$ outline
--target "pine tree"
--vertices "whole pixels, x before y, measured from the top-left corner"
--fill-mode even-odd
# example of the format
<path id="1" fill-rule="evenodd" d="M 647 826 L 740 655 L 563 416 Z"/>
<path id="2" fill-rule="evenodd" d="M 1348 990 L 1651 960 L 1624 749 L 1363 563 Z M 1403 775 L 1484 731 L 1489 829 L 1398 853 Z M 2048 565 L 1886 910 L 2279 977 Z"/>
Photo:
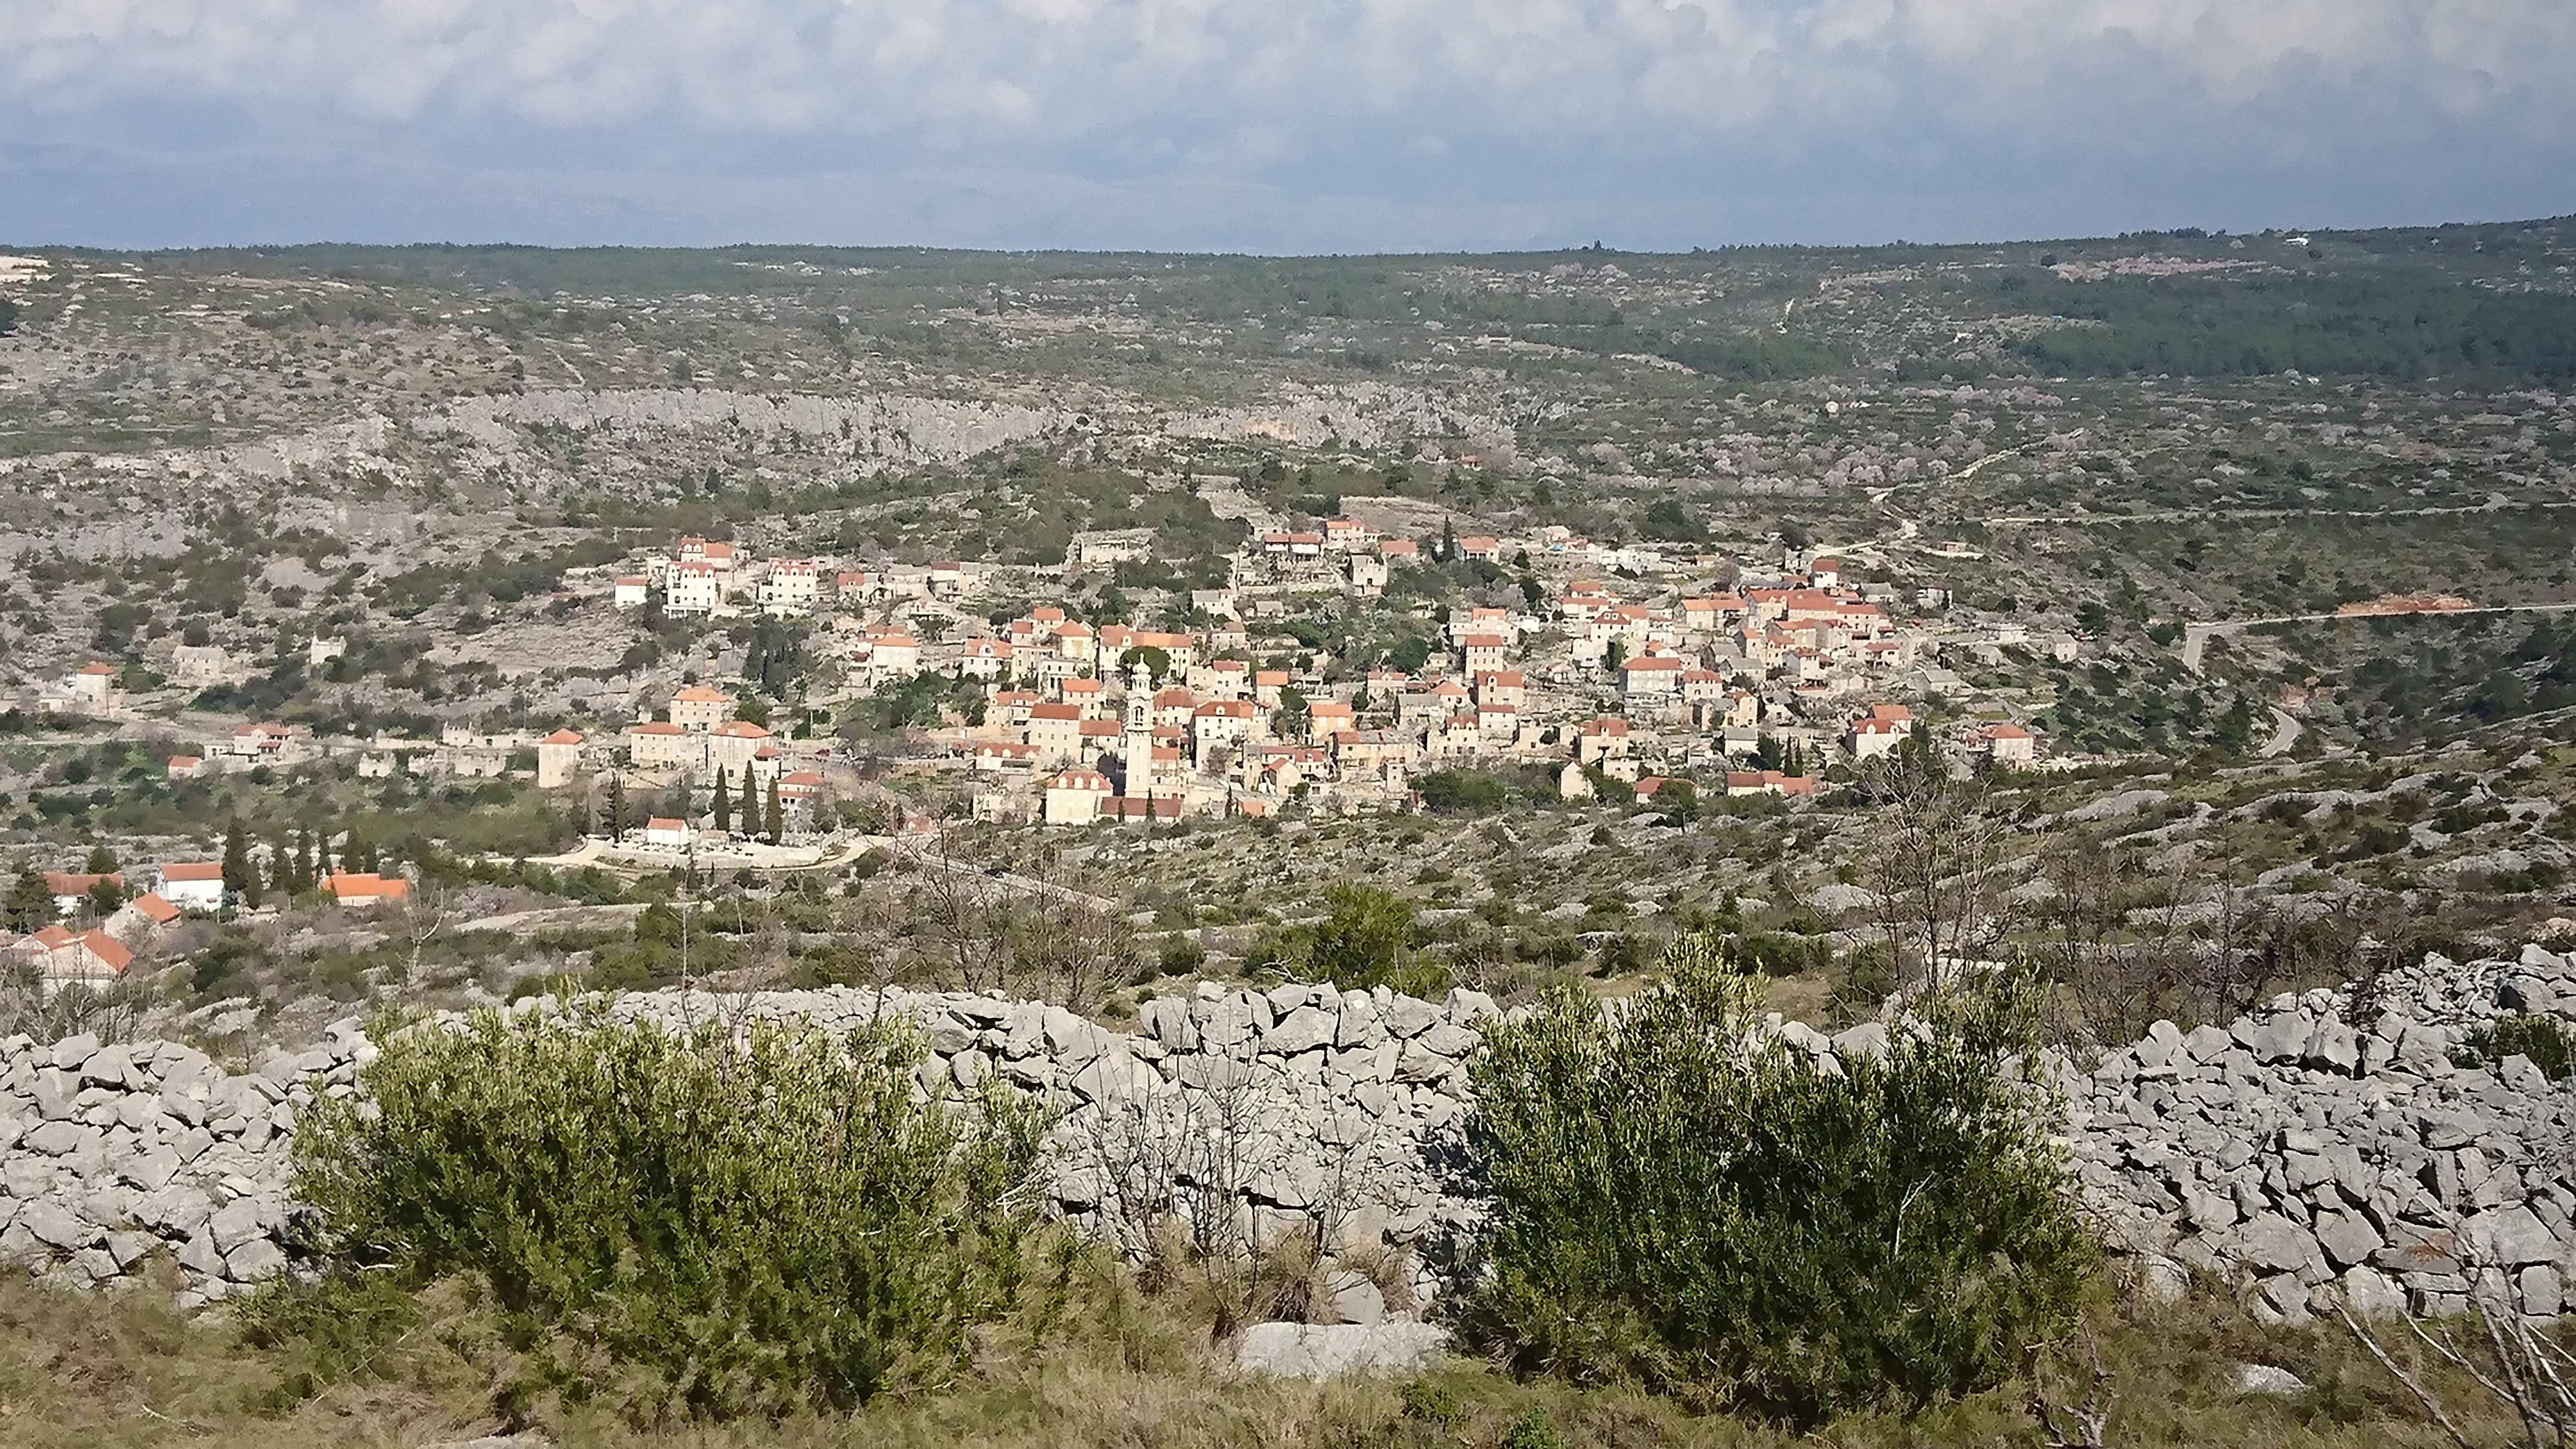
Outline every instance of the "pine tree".
<path id="1" fill-rule="evenodd" d="M 773 845 L 783 839 L 783 811 L 777 775 L 773 774 L 768 783 L 766 798 L 766 837 Z"/>
<path id="2" fill-rule="evenodd" d="M 236 817 L 228 824 L 221 866 L 221 880 L 227 892 L 233 894 L 245 894 L 251 890 L 255 879 L 250 860 L 246 831 L 240 819 Z"/>
<path id="3" fill-rule="evenodd" d="M 712 806 L 713 821 L 717 831 L 730 833 L 732 809 L 726 768 L 720 766 L 715 783 Z"/>
<path id="4" fill-rule="evenodd" d="M 53 898 L 41 874 L 31 867 L 21 869 L 6 899 L 5 912 L 9 927 L 20 932 L 33 932 L 49 922 L 55 913 Z"/>

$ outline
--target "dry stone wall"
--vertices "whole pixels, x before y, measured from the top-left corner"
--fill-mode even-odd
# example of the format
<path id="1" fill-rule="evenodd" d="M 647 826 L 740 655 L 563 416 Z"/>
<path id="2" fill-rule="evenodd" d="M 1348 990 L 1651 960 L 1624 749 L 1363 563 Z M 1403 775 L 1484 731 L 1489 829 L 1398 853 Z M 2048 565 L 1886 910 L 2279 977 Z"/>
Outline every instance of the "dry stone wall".
<path id="1" fill-rule="evenodd" d="M 2436 957 L 2370 987 L 2279 998 L 2236 1022 L 2182 1032 L 2165 1023 L 2083 1072 L 2066 1071 L 2068 1145 L 2086 1202 L 2150 1287 L 2174 1288 L 2194 1269 L 2241 1282 L 2257 1311 L 2301 1319 L 2340 1294 L 2367 1311 L 2455 1312 L 2477 1291 L 2509 1296 L 2534 1316 L 2560 1313 L 2576 1268 L 2576 1096 L 2520 1056 L 2484 1064 L 2466 1050 L 2480 1024 L 2516 1011 L 2576 1017 L 2576 962 L 2533 947 L 2516 959 L 2458 964 Z M 959 1093 L 996 1080 L 1050 1096 L 1065 1112 L 1052 1140 L 1047 1186 L 1052 1209 L 1096 1235 L 1138 1252 L 1173 1224 L 1209 1248 L 1265 1247 L 1299 1233 L 1323 1247 L 1334 1316 L 1364 1324 L 1427 1304 L 1480 1228 L 1484 1207 L 1466 1150 L 1467 1066 L 1498 1013 L 1489 997 L 1461 990 L 1438 1002 L 1296 984 L 1262 992 L 1211 986 L 1145 1004 L 1133 1031 L 1116 1031 L 1057 1007 L 964 994 L 843 989 L 734 995 L 645 992 L 616 999 L 612 1014 L 680 1025 L 798 1017 L 840 1031 L 885 1017 L 913 1023 L 929 1049 L 917 1072 L 921 1092 Z M 315 1049 L 233 1074 L 176 1043 L 0 1042 L 0 1256 L 74 1284 L 115 1279 L 157 1252 L 177 1261 L 191 1301 L 212 1300 L 285 1269 L 301 1236 L 287 1184 L 296 1115 L 319 1094 L 348 1094 L 376 1049 L 347 1021 Z M 1788 1022 L 1777 1029 L 1821 1061 L 1883 1051 L 1887 1033 L 1873 1022 L 1831 1037 Z"/>
<path id="2" fill-rule="evenodd" d="M 276 1056 L 259 1072 L 227 1073 L 203 1054 L 174 1042 L 105 1043 L 87 1034 L 45 1044 L 20 1036 L 0 1040 L 0 1257 L 76 1285 L 106 1281 L 134 1271 L 151 1255 L 168 1254 L 185 1277 L 184 1300 L 202 1303 L 266 1279 L 288 1266 L 296 1216 L 288 1197 L 291 1137 L 299 1111 L 319 1093 L 346 1095 L 376 1051 L 350 1021 L 334 1026 L 320 1048 Z"/>
<path id="3" fill-rule="evenodd" d="M 2457 1313 L 2476 1292 L 2539 1316 L 2558 1316 L 2576 1271 L 2576 1095 L 2518 1054 L 2489 1063 L 2471 1045 L 2479 1028 L 2518 1011 L 2563 1018 L 2576 1012 L 2576 963 L 2534 945 L 2514 960 L 2455 963 L 2438 956 L 2361 988 L 2280 997 L 2238 1021 L 2184 1032 L 2160 1021 L 2144 1040 L 2108 1054 L 2091 1073 L 2070 1078 L 2070 1134 L 2085 1194 L 2152 1283 L 2174 1288 L 2190 1268 L 2247 1281 L 2257 1310 L 2296 1320 L 2345 1300 L 2366 1312 Z"/>

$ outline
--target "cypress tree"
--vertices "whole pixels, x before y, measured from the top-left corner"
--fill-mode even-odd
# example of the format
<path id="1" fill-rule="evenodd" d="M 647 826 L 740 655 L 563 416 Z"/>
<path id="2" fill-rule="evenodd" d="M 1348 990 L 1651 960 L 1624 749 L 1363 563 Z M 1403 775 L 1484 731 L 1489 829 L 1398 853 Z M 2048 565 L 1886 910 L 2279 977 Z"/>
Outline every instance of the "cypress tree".
<path id="1" fill-rule="evenodd" d="M 720 766 L 715 783 L 712 806 L 713 820 L 716 830 L 730 833 L 732 809 L 726 768 Z"/>
<path id="2" fill-rule="evenodd" d="M 768 783 L 766 798 L 766 837 L 773 845 L 783 839 L 783 811 L 777 775 L 773 774 Z"/>
<path id="3" fill-rule="evenodd" d="M 608 831 L 613 841 L 622 842 L 625 825 L 626 806 L 621 774 L 612 773 L 609 785 L 607 805 L 607 819 Z"/>
<path id="4" fill-rule="evenodd" d="M 289 836 L 281 830 L 272 838 L 268 874 L 268 882 L 270 889 L 281 896 L 292 896 L 297 890 L 295 879 L 299 862 L 290 845 Z"/>

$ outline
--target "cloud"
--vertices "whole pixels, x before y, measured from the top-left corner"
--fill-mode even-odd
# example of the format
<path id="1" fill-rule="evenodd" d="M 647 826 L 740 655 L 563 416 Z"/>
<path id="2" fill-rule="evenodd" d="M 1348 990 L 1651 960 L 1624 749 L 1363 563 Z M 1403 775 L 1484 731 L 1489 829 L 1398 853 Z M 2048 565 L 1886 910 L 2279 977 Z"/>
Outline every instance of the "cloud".
<path id="1" fill-rule="evenodd" d="M 993 177 L 1115 223 L 1119 196 L 1270 198 L 1352 220 L 1411 211 L 1445 194 L 1457 242 L 1492 241 L 1496 214 L 1669 243 L 1655 228 L 1823 224 L 1933 235 L 1967 202 L 2007 219 L 2053 215 L 2081 196 L 2110 224 L 2124 196 L 2216 214 L 2267 195 L 2349 221 L 2413 198 L 2526 212 L 2567 208 L 2576 144 L 2576 11 L 2563 0 L 1298 0 L 0 0 L 0 124 L 55 160 L 0 162 L 53 188 L 31 196 L 39 216 L 80 211 L 80 154 L 104 174 L 175 165 L 405 171 L 493 214 L 492 184 L 540 173 L 678 204 L 682 178 L 770 176 L 786 214 L 798 179 L 860 176 L 921 222 L 925 196 L 993 189 Z M 1134 242 L 1210 240 L 1234 222 L 1166 213 L 1133 220 Z M 987 201 L 985 222 L 1008 229 L 1008 194 Z"/>

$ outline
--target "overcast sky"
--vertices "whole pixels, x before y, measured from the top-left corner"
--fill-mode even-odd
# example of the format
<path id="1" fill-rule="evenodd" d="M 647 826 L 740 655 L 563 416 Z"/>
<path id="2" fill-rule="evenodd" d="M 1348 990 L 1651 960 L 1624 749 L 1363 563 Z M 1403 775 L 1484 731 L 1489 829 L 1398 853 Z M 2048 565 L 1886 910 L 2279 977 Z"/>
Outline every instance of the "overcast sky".
<path id="1" fill-rule="evenodd" d="M 1310 251 L 2024 238 L 2188 225 L 2248 229 L 2516 218 L 2576 212 L 2576 0 L 0 0 L 0 241 L 156 245 L 335 239 L 681 244 L 763 241 Z"/>

